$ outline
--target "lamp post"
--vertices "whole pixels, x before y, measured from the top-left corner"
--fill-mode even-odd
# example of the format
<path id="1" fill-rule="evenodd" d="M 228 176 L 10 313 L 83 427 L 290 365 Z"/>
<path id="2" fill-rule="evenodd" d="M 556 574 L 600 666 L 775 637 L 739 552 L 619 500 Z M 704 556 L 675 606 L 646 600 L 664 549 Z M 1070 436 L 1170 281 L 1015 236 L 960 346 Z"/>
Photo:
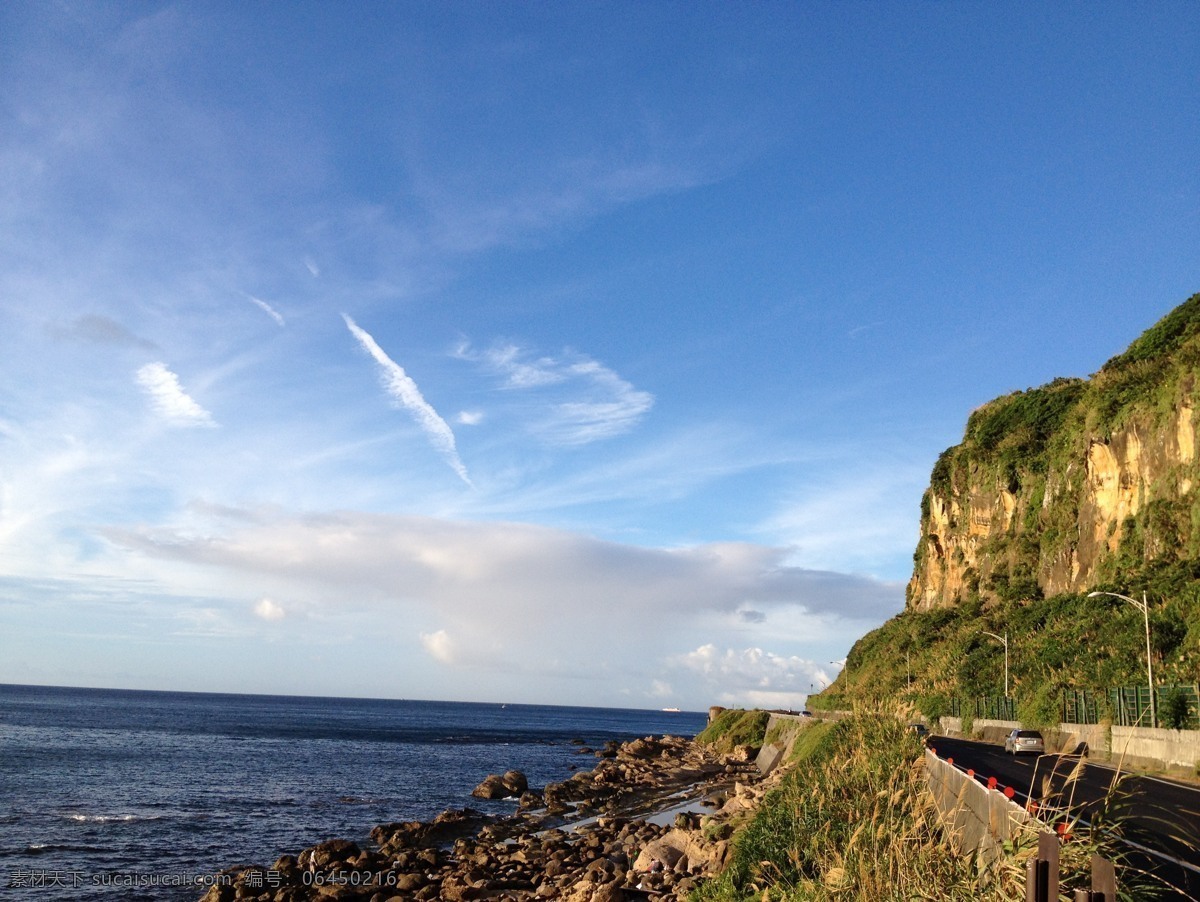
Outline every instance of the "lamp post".
<path id="1" fill-rule="evenodd" d="M 1009 696 L 1009 642 L 1006 630 L 1003 636 L 992 633 L 987 631 L 983 631 L 985 635 L 992 637 L 1003 643 L 1005 658 L 1005 687 L 1004 692 L 1006 701 Z"/>
<path id="2" fill-rule="evenodd" d="M 1150 627 L 1148 616 L 1148 602 L 1145 591 L 1141 603 L 1133 598 L 1118 593 L 1095 591 L 1088 594 L 1088 598 L 1103 596 L 1109 596 L 1121 599 L 1133 605 L 1143 613 L 1145 628 L 1147 664 L 1147 674 L 1150 698 L 1151 727 L 1157 727 L 1155 690 L 1152 671 Z"/>

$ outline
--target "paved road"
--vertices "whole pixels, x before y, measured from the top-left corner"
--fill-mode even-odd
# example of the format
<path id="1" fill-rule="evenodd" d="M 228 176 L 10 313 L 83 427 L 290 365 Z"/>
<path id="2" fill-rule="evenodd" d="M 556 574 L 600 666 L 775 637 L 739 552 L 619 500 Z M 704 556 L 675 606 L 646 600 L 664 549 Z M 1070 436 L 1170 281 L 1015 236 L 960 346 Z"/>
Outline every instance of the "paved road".
<path id="1" fill-rule="evenodd" d="M 1200 900 L 1200 788 L 1168 780 L 1120 772 L 1085 759 L 1077 779 L 1068 779 L 1080 764 L 1079 758 L 1053 755 L 1015 757 L 1005 754 L 1000 746 L 935 736 L 927 744 L 943 759 L 953 759 L 954 764 L 964 770 L 973 770 L 982 783 L 994 777 L 1000 788 L 1011 786 L 1019 803 L 1035 802 L 1043 811 L 1066 808 L 1079 815 L 1086 824 L 1104 819 L 1117 823 L 1137 865 L 1158 876 L 1180 891 L 1178 895 L 1163 897 Z"/>

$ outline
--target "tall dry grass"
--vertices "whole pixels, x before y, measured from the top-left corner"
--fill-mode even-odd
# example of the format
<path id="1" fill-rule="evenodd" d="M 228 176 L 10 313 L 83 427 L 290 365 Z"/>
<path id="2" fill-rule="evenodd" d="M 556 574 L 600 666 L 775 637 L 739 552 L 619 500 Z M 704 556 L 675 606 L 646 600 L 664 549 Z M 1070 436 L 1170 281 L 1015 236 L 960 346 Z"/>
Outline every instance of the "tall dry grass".
<path id="1" fill-rule="evenodd" d="M 984 863 L 973 856 L 957 854 L 939 819 L 926 785 L 921 743 L 897 718 L 859 715 L 839 722 L 810 743 L 781 787 L 768 796 L 751 822 L 736 835 L 731 862 L 723 874 L 694 892 L 696 902 L 827 900 L 1024 900 L 1026 863 L 1043 828 L 1034 823 L 1018 829 L 1000 855 Z M 1062 849 L 1063 888 L 1085 886 L 1092 853 L 1113 854 L 1113 833 L 1093 839 L 1065 805 L 1055 816 L 1066 819 L 1075 836 Z M 1150 898 L 1141 890 L 1130 898 Z"/>

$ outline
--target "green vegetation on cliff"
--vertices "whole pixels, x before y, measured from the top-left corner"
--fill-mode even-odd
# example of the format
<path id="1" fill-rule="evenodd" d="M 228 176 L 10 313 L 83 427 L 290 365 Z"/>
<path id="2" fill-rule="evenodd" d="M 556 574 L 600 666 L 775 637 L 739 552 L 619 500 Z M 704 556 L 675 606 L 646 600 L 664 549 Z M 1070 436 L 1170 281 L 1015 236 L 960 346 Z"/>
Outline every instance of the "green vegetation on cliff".
<path id="1" fill-rule="evenodd" d="M 899 698 L 932 719 L 949 712 L 949 699 L 1004 695 L 1004 645 L 986 633 L 1008 636 L 1010 696 L 1016 698 L 1018 719 L 1043 726 L 1058 722 L 1058 700 L 1063 689 L 1104 689 L 1117 686 L 1145 685 L 1145 645 L 1142 615 L 1133 606 L 1112 598 L 1061 593 L 1048 599 L 999 601 L 984 607 L 977 602 L 956 607 L 904 612 L 860 639 L 849 653 L 844 671 L 829 690 L 809 700 L 810 707 L 844 709 L 859 704 L 877 706 Z M 1142 586 L 1147 588 L 1157 684 L 1194 683 L 1200 668 L 1200 564 L 1192 563 L 1153 570 L 1114 590 L 1140 598 Z M 1109 714 L 1102 701 L 1100 716 Z"/>
<path id="2" fill-rule="evenodd" d="M 1087 588 L 1100 582 L 1123 583 L 1146 562 L 1171 563 L 1200 558 L 1200 507 L 1191 488 L 1200 481 L 1200 459 L 1195 448 L 1194 396 L 1200 369 L 1200 294 L 1172 311 L 1090 379 L 1059 379 L 1039 388 L 1015 392 L 986 404 L 971 414 L 961 443 L 946 450 L 936 462 L 922 506 L 922 537 L 914 555 L 915 567 L 910 602 L 948 573 L 953 587 L 936 602 L 943 605 L 965 601 L 973 593 L 988 598 L 1028 598 Z M 943 520 L 935 523 L 931 515 L 935 502 L 943 508 Z"/>
<path id="3" fill-rule="evenodd" d="M 921 507 L 921 528 L 906 611 L 857 642 L 843 672 L 827 691 L 809 701 L 811 707 L 841 707 L 903 698 L 928 714 L 941 713 L 950 698 L 1003 694 L 1004 648 L 989 632 L 1009 636 L 1011 692 L 1030 719 L 1047 714 L 1060 689 L 1102 689 L 1145 684 L 1145 643 L 1141 615 L 1134 607 L 1111 598 L 1087 598 L 1088 591 L 1110 591 L 1150 600 L 1156 683 L 1194 683 L 1200 675 L 1200 441 L 1195 414 L 1200 367 L 1200 293 L 1177 307 L 1088 379 L 1063 379 L 996 399 L 969 414 L 962 441 L 937 459 Z"/>

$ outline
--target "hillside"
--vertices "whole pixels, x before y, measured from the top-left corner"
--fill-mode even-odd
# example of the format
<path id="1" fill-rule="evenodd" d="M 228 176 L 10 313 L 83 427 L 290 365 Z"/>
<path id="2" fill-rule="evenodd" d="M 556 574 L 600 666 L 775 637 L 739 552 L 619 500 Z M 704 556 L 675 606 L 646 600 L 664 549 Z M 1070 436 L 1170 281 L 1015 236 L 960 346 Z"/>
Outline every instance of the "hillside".
<path id="1" fill-rule="evenodd" d="M 1157 683 L 1195 682 L 1200 668 L 1200 467 L 1196 431 L 1197 380 L 1200 375 L 1200 293 L 1181 304 L 1088 379 L 1063 379 L 993 400 L 969 415 L 963 440 L 940 455 L 921 503 L 920 530 L 905 611 L 856 643 L 839 678 L 813 705 L 905 695 L 929 709 L 947 697 L 1003 694 L 1003 646 L 986 632 L 1009 637 L 1012 692 L 1023 705 L 1044 704 L 1062 688 L 1098 688 L 1145 683 L 1145 642 L 1141 613 L 1119 599 L 1085 597 L 1093 589 L 1149 598 Z"/>

